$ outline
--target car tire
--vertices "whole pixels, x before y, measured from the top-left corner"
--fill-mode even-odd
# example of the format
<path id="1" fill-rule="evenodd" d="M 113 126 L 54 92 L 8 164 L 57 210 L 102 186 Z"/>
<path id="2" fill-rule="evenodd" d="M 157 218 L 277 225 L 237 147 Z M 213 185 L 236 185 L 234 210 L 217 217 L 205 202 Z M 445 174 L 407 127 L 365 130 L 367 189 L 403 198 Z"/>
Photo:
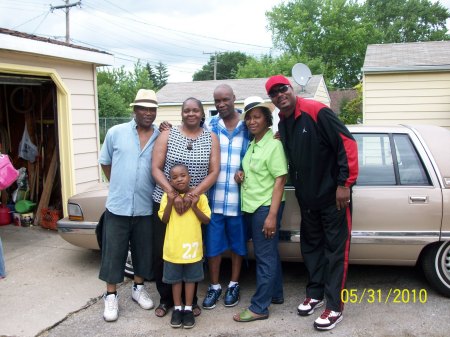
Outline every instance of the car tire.
<path id="1" fill-rule="evenodd" d="M 132 261 L 131 252 L 132 251 L 128 250 L 128 253 L 125 265 L 125 275 L 130 278 L 134 278 L 134 271 Z"/>
<path id="2" fill-rule="evenodd" d="M 422 266 L 425 276 L 428 281 L 434 288 L 445 296 L 450 297 L 450 241 L 434 244 L 426 248 L 422 257 Z"/>

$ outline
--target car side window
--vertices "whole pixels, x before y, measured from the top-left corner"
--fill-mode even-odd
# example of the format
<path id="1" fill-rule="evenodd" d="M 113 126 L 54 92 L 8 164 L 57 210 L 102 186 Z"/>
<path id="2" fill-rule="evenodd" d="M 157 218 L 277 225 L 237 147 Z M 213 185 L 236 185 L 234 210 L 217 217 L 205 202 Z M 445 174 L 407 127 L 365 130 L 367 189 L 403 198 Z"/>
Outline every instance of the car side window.
<path id="1" fill-rule="evenodd" d="M 394 135 L 393 137 L 395 145 L 397 157 L 399 173 L 400 185 L 430 185 L 431 183 L 423 164 L 408 135 Z"/>
<path id="2" fill-rule="evenodd" d="M 389 136 L 388 134 L 353 134 L 358 144 L 358 152 L 359 172 L 357 181 L 357 185 L 371 186 L 382 185 L 395 185 L 396 183 L 395 174 Z"/>
<path id="3" fill-rule="evenodd" d="M 359 176 L 358 174 L 357 185 L 362 186 L 379 186 L 402 185 L 430 185 L 431 183 L 424 167 L 416 150 L 407 134 L 353 134 L 358 144 Z"/>

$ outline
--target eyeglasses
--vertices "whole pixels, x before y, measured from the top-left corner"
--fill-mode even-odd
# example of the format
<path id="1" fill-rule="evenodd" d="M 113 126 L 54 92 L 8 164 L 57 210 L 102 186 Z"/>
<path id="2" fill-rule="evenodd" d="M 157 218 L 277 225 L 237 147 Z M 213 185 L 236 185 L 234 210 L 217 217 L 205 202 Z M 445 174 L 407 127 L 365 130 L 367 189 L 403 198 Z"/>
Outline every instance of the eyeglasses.
<path id="1" fill-rule="evenodd" d="M 277 88 L 279 89 L 271 89 L 268 94 L 270 96 L 268 97 L 274 98 L 280 93 L 286 93 L 290 86 L 288 85 L 284 85 L 279 87 Z"/>

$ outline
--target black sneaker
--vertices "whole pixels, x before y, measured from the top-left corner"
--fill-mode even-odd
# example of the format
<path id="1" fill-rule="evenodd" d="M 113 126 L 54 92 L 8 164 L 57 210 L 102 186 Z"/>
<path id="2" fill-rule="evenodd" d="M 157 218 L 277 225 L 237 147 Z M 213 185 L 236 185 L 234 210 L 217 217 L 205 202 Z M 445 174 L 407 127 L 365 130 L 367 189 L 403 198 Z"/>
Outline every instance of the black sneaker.
<path id="1" fill-rule="evenodd" d="M 172 312 L 172 315 L 170 323 L 171 327 L 176 328 L 180 328 L 182 325 L 183 316 L 183 312 L 182 311 L 177 309 Z"/>
<path id="2" fill-rule="evenodd" d="M 195 318 L 192 310 L 186 310 L 183 312 L 182 321 L 183 327 L 186 329 L 193 328 L 195 325 Z"/>

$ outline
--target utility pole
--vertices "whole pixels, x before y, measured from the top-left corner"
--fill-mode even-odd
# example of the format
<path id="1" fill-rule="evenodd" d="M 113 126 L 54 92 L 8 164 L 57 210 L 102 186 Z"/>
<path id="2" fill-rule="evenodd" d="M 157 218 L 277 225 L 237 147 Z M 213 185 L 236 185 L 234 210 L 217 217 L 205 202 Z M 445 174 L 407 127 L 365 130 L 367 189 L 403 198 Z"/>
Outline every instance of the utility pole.
<path id="1" fill-rule="evenodd" d="M 65 9 L 66 17 L 66 43 L 70 43 L 70 25 L 69 12 L 71 7 L 77 6 L 81 6 L 81 0 L 75 3 L 69 3 L 69 0 L 65 0 L 65 5 L 58 6 L 54 6 L 50 5 L 50 11 L 53 12 L 53 10 L 58 9 Z"/>
<path id="2" fill-rule="evenodd" d="M 203 52 L 203 54 L 208 54 L 212 55 L 213 53 L 214 57 L 214 75 L 213 79 L 216 80 L 217 78 L 217 61 L 218 53 L 216 50 L 214 53 L 210 52 L 210 53 Z"/>

